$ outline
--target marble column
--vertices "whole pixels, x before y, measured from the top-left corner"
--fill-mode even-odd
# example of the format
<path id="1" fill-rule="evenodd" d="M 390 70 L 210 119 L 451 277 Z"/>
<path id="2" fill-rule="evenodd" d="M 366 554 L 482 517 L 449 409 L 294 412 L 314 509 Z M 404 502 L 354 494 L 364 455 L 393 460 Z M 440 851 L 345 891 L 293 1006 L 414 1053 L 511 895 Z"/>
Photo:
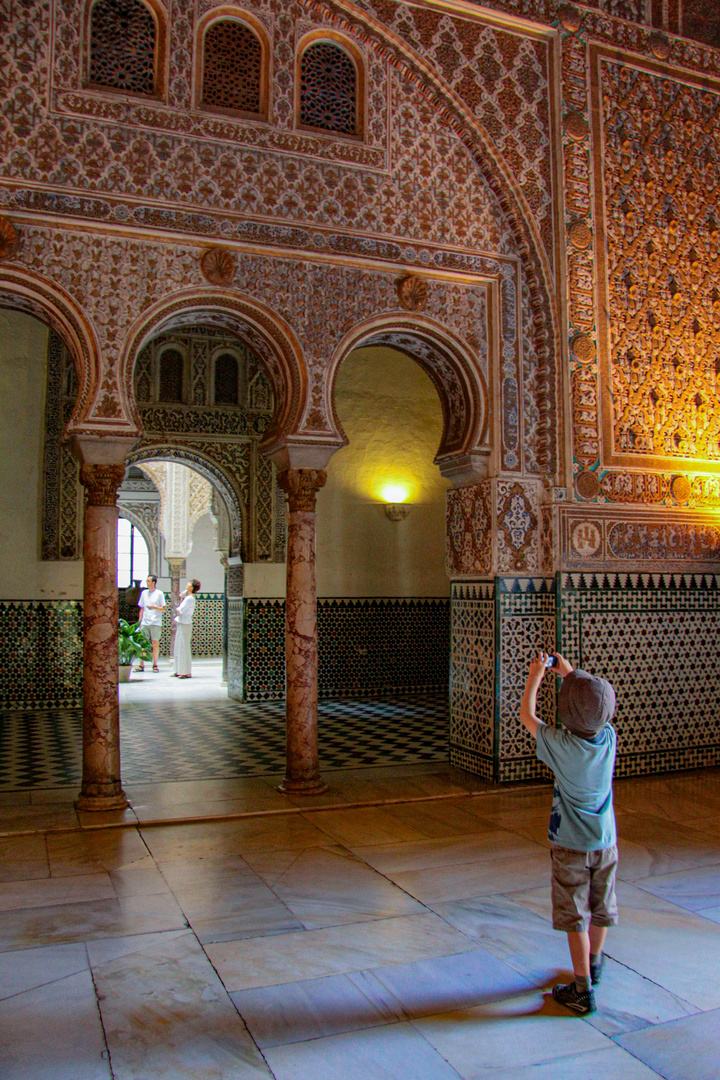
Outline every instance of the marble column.
<path id="1" fill-rule="evenodd" d="M 174 656 L 174 646 L 176 631 L 176 624 L 174 620 L 177 607 L 179 601 L 180 585 L 181 580 L 186 576 L 186 560 L 183 558 L 173 558 L 167 557 L 166 559 L 169 568 L 171 585 L 170 592 L 170 613 L 171 617 L 170 644 L 170 654 Z"/>
<path id="2" fill-rule="evenodd" d="M 81 465 L 81 478 L 87 497 L 84 515 L 83 670 L 83 772 L 81 793 L 76 803 L 77 809 L 99 811 L 125 808 L 128 804 L 121 785 L 118 680 L 117 494 L 125 473 L 125 464 L 86 462 Z"/>
<path id="3" fill-rule="evenodd" d="M 288 503 L 287 530 L 286 665 L 286 774 L 279 790 L 294 794 L 316 794 L 327 789 L 319 774 L 317 718 L 318 693 L 317 603 L 316 598 L 315 547 L 316 494 L 326 481 L 326 471 L 315 469 L 288 469 L 278 474 L 278 484 L 286 494 Z"/>

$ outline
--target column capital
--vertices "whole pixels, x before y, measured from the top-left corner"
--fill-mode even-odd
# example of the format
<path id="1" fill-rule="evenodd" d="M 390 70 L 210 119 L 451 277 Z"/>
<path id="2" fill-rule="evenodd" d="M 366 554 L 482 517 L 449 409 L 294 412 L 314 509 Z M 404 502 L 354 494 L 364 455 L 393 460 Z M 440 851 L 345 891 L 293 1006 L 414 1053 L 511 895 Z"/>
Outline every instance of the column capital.
<path id="1" fill-rule="evenodd" d="M 125 464 L 96 464 L 82 463 L 80 471 L 80 479 L 86 490 L 88 499 L 88 506 L 115 506 L 118 490 L 123 481 L 125 473 Z"/>
<path id="2" fill-rule="evenodd" d="M 327 475 L 325 470 L 309 469 L 289 469 L 279 472 L 277 476 L 278 485 L 287 495 L 289 512 L 302 511 L 314 512 L 316 508 L 316 494 L 326 483 Z"/>

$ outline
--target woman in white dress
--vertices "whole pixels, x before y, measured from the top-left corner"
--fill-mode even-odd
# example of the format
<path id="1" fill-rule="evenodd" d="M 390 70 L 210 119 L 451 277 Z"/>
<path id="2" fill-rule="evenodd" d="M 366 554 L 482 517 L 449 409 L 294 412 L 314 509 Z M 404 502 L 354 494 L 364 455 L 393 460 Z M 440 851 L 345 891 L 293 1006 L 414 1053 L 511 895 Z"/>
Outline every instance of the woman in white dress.
<path id="1" fill-rule="evenodd" d="M 191 650 L 192 620 L 196 602 L 195 594 L 200 590 L 201 584 L 199 580 L 193 579 L 187 582 L 185 591 L 181 593 L 175 616 L 176 632 L 174 647 L 175 669 L 173 675 L 180 678 L 191 678 Z"/>

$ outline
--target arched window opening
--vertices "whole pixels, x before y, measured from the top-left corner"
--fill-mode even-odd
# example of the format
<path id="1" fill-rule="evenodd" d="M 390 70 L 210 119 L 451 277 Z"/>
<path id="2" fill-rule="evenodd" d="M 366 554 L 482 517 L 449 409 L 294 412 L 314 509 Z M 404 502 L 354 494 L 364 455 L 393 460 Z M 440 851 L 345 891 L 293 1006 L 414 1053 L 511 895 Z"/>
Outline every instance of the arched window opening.
<path id="1" fill-rule="evenodd" d="M 182 353 L 177 349 L 169 348 L 164 350 L 159 359 L 159 389 L 158 400 L 162 402 L 182 402 L 184 398 L 184 359 Z"/>
<path id="2" fill-rule="evenodd" d="M 118 588 L 129 588 L 135 580 L 145 581 L 149 573 L 149 554 L 146 542 L 139 530 L 125 518 L 119 517 L 117 531 L 117 582 Z"/>
<path id="3" fill-rule="evenodd" d="M 262 47 L 260 41 L 254 32 L 245 25 L 234 20 L 222 20 L 211 24 L 204 37 L 203 61 L 202 106 L 256 114 L 261 114 Z"/>
<path id="4" fill-rule="evenodd" d="M 220 353 L 215 362 L 214 399 L 214 403 L 218 405 L 239 405 L 239 370 L 237 358 L 229 353 Z"/>
<path id="5" fill-rule="evenodd" d="M 141 94 L 153 94 L 155 90 L 156 27 L 154 18 L 147 6 L 139 0 L 99 0 L 93 5 L 90 16 L 90 82 L 99 86 Z"/>
<path id="6" fill-rule="evenodd" d="M 320 41 L 310 45 L 302 55 L 300 69 L 300 123 L 304 126 L 345 134 L 357 135 L 357 73 L 352 59 L 344 49 L 330 41 Z"/>

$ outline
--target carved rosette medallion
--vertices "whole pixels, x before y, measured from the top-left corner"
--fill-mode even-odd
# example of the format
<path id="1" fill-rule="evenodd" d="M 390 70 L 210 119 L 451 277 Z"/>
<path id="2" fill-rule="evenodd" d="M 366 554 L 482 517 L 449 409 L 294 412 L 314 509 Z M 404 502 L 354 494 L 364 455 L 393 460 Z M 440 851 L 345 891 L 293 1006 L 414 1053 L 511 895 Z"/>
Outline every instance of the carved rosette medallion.
<path id="1" fill-rule="evenodd" d="M 569 137 L 578 142 L 584 141 L 587 137 L 589 132 L 588 122 L 579 112 L 571 111 L 565 115 L 563 122 L 563 126 L 566 133 Z"/>
<path id="2" fill-rule="evenodd" d="M 600 492 L 601 488 L 600 482 L 596 473 L 588 470 L 584 470 L 577 475 L 575 482 L 576 492 L 580 497 L 586 500 L 590 500 L 596 498 Z"/>
<path id="3" fill-rule="evenodd" d="M 13 253 L 17 244 L 17 234 L 15 228 L 7 218 L 0 216 L 0 259 L 9 258 Z"/>
<path id="4" fill-rule="evenodd" d="M 290 513 L 298 511 L 312 512 L 316 511 L 316 492 L 325 485 L 327 476 L 325 470 L 303 469 L 290 469 L 278 473 L 277 480 L 279 488 L 286 493 L 288 501 L 288 509 Z"/>
<path id="5" fill-rule="evenodd" d="M 690 499 L 691 493 L 691 487 L 690 482 L 686 476 L 678 475 L 672 479 L 670 487 L 672 496 L 675 501 L 679 503 L 685 503 Z"/>
<path id="6" fill-rule="evenodd" d="M 596 354 L 596 347 L 594 341 L 588 335 L 576 335 L 571 339 L 570 346 L 573 357 L 579 362 L 584 364 L 592 362 L 595 358 Z"/>
<path id="7" fill-rule="evenodd" d="M 414 275 L 407 275 L 396 281 L 396 290 L 401 305 L 405 310 L 417 312 L 422 310 L 426 307 L 428 296 L 428 286 L 426 281 Z"/>
<path id="8" fill-rule="evenodd" d="M 665 35 L 659 32 L 651 34 L 648 43 L 651 51 L 657 59 L 666 60 L 670 54 L 671 48 L 669 40 Z"/>
<path id="9" fill-rule="evenodd" d="M 582 24 L 582 16 L 579 10 L 573 4 L 567 3 L 561 6 L 558 11 L 559 20 L 564 29 L 572 33 L 578 32 Z"/>
<path id="10" fill-rule="evenodd" d="M 125 473 L 125 465 L 93 464 L 82 464 L 80 472 L 80 479 L 86 490 L 89 506 L 112 506 L 116 504 L 118 490 L 123 481 Z"/>
<path id="11" fill-rule="evenodd" d="M 577 221 L 570 226 L 568 232 L 569 243 L 575 248 L 579 250 L 586 250 L 592 245 L 592 232 L 589 226 L 585 222 Z"/>
<path id="12" fill-rule="evenodd" d="M 209 283 L 216 285 L 227 285 L 233 280 L 235 273 L 235 260 L 233 256 L 227 249 L 220 247 L 212 247 L 204 253 L 200 260 L 202 274 Z"/>

